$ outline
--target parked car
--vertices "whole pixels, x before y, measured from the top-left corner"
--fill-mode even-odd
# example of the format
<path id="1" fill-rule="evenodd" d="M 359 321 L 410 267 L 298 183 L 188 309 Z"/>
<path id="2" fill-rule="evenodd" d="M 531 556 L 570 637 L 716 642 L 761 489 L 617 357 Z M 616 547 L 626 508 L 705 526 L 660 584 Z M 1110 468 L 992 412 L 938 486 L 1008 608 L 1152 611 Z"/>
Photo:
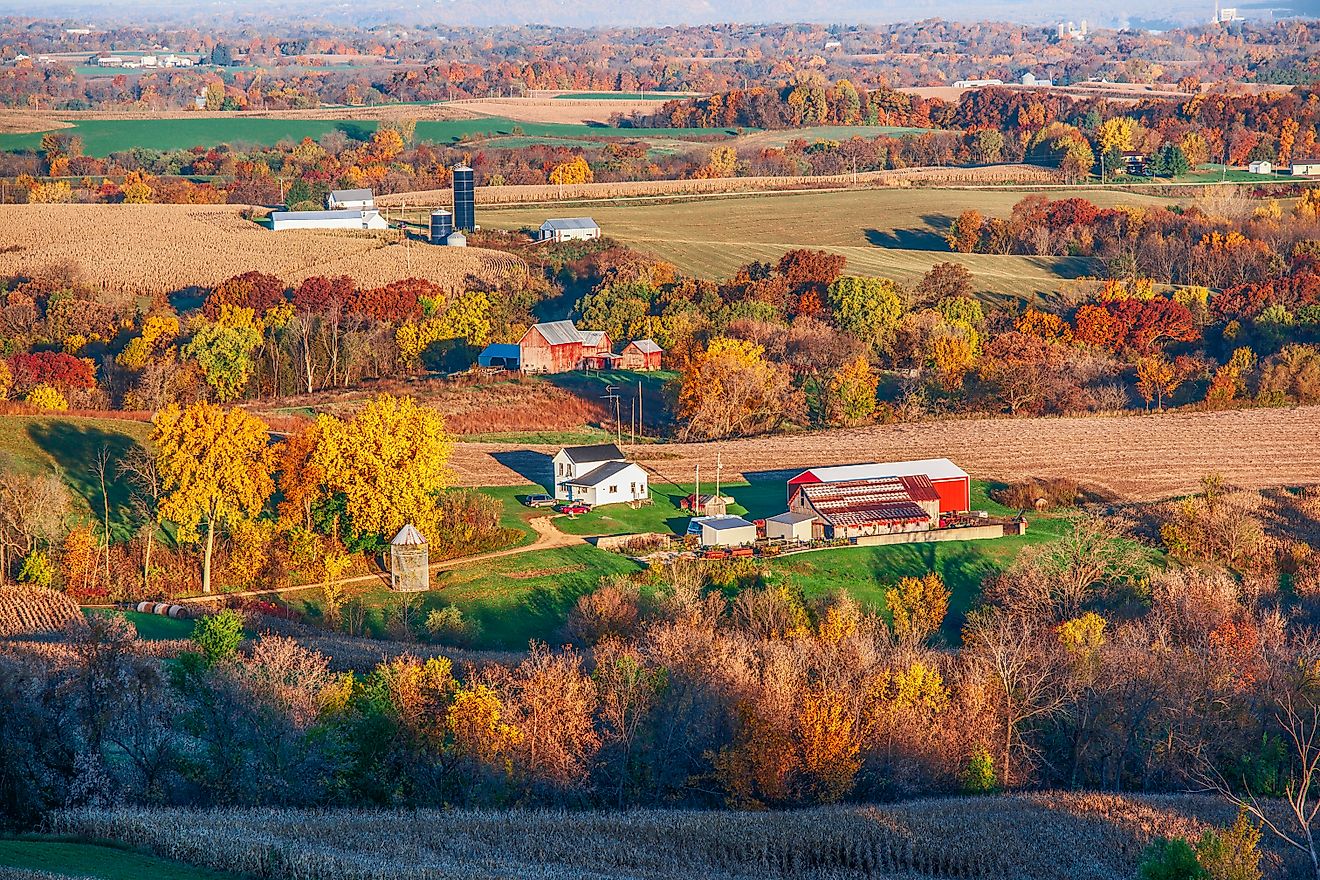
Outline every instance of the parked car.
<path id="1" fill-rule="evenodd" d="M 525 503 L 527 506 L 535 508 L 552 507 L 556 504 L 553 496 L 546 494 L 535 494 L 525 497 Z"/>
<path id="2" fill-rule="evenodd" d="M 588 513 L 591 509 L 590 505 L 583 502 L 572 501 L 559 505 L 558 512 L 572 516 Z"/>

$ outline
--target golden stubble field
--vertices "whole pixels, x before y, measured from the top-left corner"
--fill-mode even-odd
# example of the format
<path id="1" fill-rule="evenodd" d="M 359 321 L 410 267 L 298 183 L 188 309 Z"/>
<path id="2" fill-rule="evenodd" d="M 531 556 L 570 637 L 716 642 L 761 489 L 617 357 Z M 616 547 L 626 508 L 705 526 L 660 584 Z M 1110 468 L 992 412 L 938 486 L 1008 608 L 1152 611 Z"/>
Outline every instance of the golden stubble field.
<path id="1" fill-rule="evenodd" d="M 273 274 L 292 284 L 312 275 L 350 275 L 362 286 L 377 286 L 408 277 L 421 277 L 453 290 L 464 286 L 470 277 L 494 280 L 510 272 L 526 272 L 523 261 L 504 253 L 476 248 L 441 248 L 422 243 L 400 244 L 397 233 L 360 233 L 325 230 L 271 231 L 240 217 L 241 206 L 137 205 L 63 205 L 0 205 L 0 227 L 5 231 L 0 246 L 0 276 L 41 276 L 55 273 L 86 285 L 149 294 L 166 294 L 196 286 L 211 286 L 231 276 L 254 270 Z"/>
<path id="2" fill-rule="evenodd" d="M 751 438 L 717 443 L 644 445 L 628 451 L 665 479 L 691 483 L 698 462 L 704 475 L 713 475 L 718 454 L 727 480 L 739 472 L 752 478 L 796 473 L 811 466 L 948 456 L 978 479 L 1011 481 L 1027 477 L 1065 477 L 1114 500 L 1151 501 L 1192 493 L 1206 473 L 1220 473 L 1228 484 L 1246 489 L 1320 484 L 1320 406 L 1309 407 L 1115 416 L 1016 419 L 952 420 Z M 459 443 L 452 460 L 465 483 L 476 485 L 516 485 L 529 481 L 520 472 L 538 474 L 551 447 L 520 447 L 509 444 Z"/>

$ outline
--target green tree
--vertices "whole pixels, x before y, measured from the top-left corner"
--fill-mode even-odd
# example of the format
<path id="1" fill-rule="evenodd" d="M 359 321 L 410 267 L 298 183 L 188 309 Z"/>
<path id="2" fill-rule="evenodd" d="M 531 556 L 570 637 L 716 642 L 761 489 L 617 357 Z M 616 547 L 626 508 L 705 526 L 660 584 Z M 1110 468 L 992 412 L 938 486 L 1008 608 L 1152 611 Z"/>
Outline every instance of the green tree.
<path id="1" fill-rule="evenodd" d="M 195 622 L 191 638 L 208 665 L 234 658 L 243 638 L 244 618 L 237 610 L 225 608 L 214 614 L 201 617 Z"/>
<path id="2" fill-rule="evenodd" d="M 1260 865 L 1261 855 L 1259 848 L 1261 829 L 1251 821 L 1245 809 L 1240 811 L 1233 825 L 1222 831 L 1211 829 L 1206 830 L 1196 846 L 1197 859 L 1211 880 L 1261 880 L 1263 873 Z"/>
<path id="3" fill-rule="evenodd" d="M 960 781 L 964 792 L 971 794 L 986 794 L 997 790 L 998 784 L 997 776 L 994 766 L 994 760 L 988 749 L 984 746 L 979 746 L 973 751 L 960 775 Z"/>
<path id="4" fill-rule="evenodd" d="M 880 351 L 887 349 L 903 314 L 904 304 L 892 280 L 875 277 L 847 276 L 833 281 L 828 290 L 828 299 L 836 321 L 841 328 Z"/>
<path id="5" fill-rule="evenodd" d="M 227 402 L 238 398 L 246 388 L 255 370 L 254 352 L 260 347 L 262 339 L 261 329 L 254 319 L 252 310 L 232 307 L 226 304 L 221 307 L 221 313 L 217 321 L 204 323 L 195 333 L 184 351 L 197 362 L 206 381 L 212 388 L 220 401 Z"/>
<path id="6" fill-rule="evenodd" d="M 1208 874 L 1198 861 L 1196 852 L 1187 841 L 1181 838 L 1168 839 L 1160 838 L 1153 841 L 1145 850 L 1139 870 L 1140 880 L 1208 880 Z"/>

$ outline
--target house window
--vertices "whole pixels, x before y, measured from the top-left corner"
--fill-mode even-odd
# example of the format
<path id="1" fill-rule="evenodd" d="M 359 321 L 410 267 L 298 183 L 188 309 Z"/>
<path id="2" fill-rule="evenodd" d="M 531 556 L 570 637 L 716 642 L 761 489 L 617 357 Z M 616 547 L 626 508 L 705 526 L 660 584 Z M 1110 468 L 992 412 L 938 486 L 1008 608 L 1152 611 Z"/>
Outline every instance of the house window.
<path id="1" fill-rule="evenodd" d="M 635 496 L 637 493 L 637 485 L 635 481 L 630 484 L 630 495 Z"/>
<path id="2" fill-rule="evenodd" d="M 617 494 L 618 490 L 617 486 L 609 486 L 607 490 L 607 494 Z"/>

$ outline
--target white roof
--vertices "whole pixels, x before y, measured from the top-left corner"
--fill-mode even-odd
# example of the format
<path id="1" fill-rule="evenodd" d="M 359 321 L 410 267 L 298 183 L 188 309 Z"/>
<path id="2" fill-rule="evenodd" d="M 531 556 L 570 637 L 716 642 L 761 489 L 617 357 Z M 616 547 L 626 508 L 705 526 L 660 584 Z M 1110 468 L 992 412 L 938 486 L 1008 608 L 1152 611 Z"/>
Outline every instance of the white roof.
<path id="1" fill-rule="evenodd" d="M 969 478 L 968 474 L 947 458 L 910 461 L 875 463 L 812 468 L 805 472 L 813 475 L 821 481 L 826 483 L 887 477 L 896 477 L 924 475 L 933 480 L 960 479 Z"/>
<path id="2" fill-rule="evenodd" d="M 422 545 L 427 543 L 413 524 L 408 523 L 401 529 L 391 542 L 392 545 Z"/>
<path id="3" fill-rule="evenodd" d="M 557 345 L 583 342 L 582 335 L 570 320 L 539 323 L 533 326 L 545 339 L 548 344 Z"/>
<path id="4" fill-rule="evenodd" d="M 361 188 L 357 189 L 334 190 L 329 193 L 329 197 L 337 201 L 368 201 L 374 198 L 373 190 Z"/>
<path id="5" fill-rule="evenodd" d="M 579 330 L 584 345 L 593 346 L 599 346 L 606 336 L 606 332 L 601 330 Z"/>
<path id="6" fill-rule="evenodd" d="M 554 218 L 546 220 L 542 225 L 541 230 L 562 230 L 595 229 L 599 228 L 593 219 L 586 217 L 580 217 L 576 218 Z"/>
<path id="7" fill-rule="evenodd" d="M 766 522 L 771 522 L 787 524 L 796 524 L 816 520 L 816 515 L 790 511 L 766 518 Z"/>
<path id="8" fill-rule="evenodd" d="M 376 215 L 374 211 L 369 212 L 358 209 L 344 209 L 342 210 L 308 211 L 272 211 L 270 217 L 274 220 L 316 219 L 321 220 L 344 219 L 355 219 L 360 220 L 369 215 Z"/>
<path id="9" fill-rule="evenodd" d="M 644 353 L 660 353 L 664 350 L 658 344 L 651 339 L 634 340 L 628 345 L 634 346 L 640 351 Z"/>
<path id="10" fill-rule="evenodd" d="M 755 528 L 754 524 L 740 517 L 732 516 L 725 517 L 715 517 L 701 518 L 701 523 L 703 527 L 709 528 L 715 531 L 720 531 L 745 528 Z"/>

